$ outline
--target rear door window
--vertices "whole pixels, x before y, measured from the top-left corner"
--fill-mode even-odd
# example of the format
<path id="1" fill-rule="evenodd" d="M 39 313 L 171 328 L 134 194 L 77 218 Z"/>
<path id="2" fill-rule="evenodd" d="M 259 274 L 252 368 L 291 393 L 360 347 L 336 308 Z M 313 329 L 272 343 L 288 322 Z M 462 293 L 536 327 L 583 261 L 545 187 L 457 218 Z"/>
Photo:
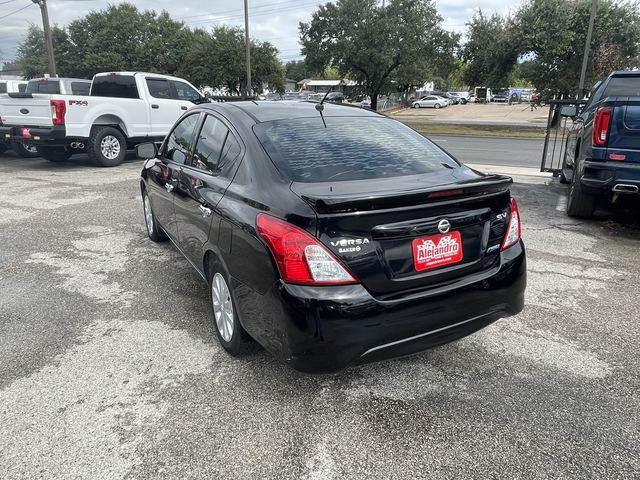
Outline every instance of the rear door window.
<path id="1" fill-rule="evenodd" d="M 180 164 L 186 163 L 190 153 L 190 147 L 200 115 L 196 113 L 183 118 L 175 127 L 168 137 L 162 156 L 167 159 Z"/>
<path id="2" fill-rule="evenodd" d="M 134 76 L 130 75 L 102 75 L 94 78 L 91 89 L 91 96 L 126 98 L 139 98 L 138 90 Z"/>
<path id="3" fill-rule="evenodd" d="M 150 95 L 155 98 L 164 99 L 173 99 L 171 88 L 169 81 L 165 79 L 151 78 L 147 78 L 146 83 L 149 90 Z"/>
<path id="4" fill-rule="evenodd" d="M 267 152 L 278 168 L 293 181 L 304 182 L 332 182 L 352 180 L 362 180 L 423 174 L 455 168 L 461 165 L 422 135 L 394 120 L 383 118 L 361 117 L 335 117 L 325 116 L 326 129 L 320 116 L 312 118 L 302 118 L 263 122 L 254 126 L 254 131 Z"/>
<path id="5" fill-rule="evenodd" d="M 202 127 L 194 150 L 194 154 L 192 160 L 192 166 L 202 170 L 207 170 L 213 173 L 219 172 L 219 162 L 229 131 L 222 121 L 208 114 Z"/>
<path id="6" fill-rule="evenodd" d="M 89 95 L 91 84 L 90 82 L 71 82 L 71 93 L 75 95 Z"/>

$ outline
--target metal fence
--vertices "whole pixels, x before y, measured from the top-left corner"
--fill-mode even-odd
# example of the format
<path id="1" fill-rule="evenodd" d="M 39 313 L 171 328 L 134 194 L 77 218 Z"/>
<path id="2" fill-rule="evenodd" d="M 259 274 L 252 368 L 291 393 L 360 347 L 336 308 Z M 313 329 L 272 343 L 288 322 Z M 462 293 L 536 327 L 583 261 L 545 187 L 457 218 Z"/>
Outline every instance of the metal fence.
<path id="1" fill-rule="evenodd" d="M 541 163 L 541 172 L 550 172 L 555 175 L 559 174 L 563 167 L 566 151 L 567 135 L 573 123 L 573 119 L 580 110 L 581 106 L 585 104 L 587 100 L 571 100 L 555 99 L 549 101 L 549 112 L 548 117 Z"/>

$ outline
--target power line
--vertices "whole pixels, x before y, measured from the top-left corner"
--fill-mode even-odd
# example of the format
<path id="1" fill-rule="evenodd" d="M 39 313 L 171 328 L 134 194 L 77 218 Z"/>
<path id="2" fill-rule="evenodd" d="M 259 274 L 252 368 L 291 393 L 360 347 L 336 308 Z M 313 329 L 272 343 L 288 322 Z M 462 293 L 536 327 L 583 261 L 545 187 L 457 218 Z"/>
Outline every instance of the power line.
<path id="1" fill-rule="evenodd" d="M 238 14 L 236 15 L 228 15 L 213 19 L 198 19 L 191 21 L 184 22 L 191 26 L 200 25 L 210 23 L 217 23 L 237 19 L 242 19 L 243 14 Z M 263 11 L 251 14 L 250 18 L 267 15 L 271 15 L 275 13 L 290 11 L 293 9 L 289 6 L 287 7 L 279 8 L 275 8 L 267 11 Z M 315 1 L 310 3 L 304 4 L 298 3 L 298 5 L 309 6 L 318 3 Z"/>
<path id="2" fill-rule="evenodd" d="M 289 0 L 284 2 L 279 2 L 252 6 L 252 10 L 275 6 L 281 7 L 289 4 L 293 5 L 298 4 L 320 4 L 320 0 L 315 0 L 312 2 L 300 2 L 300 0 Z M 213 15 L 213 16 L 217 15 L 233 13 L 239 12 L 243 12 L 243 9 L 231 9 L 233 10 L 219 11 L 181 17 L 177 17 L 176 20 L 182 20 L 191 18 L 202 17 Z"/>
<path id="3" fill-rule="evenodd" d="M 18 1 L 16 0 L 10 0 L 6 1 L 0 2 L 0 5 L 3 5 L 14 2 L 14 1 Z"/>
<path id="4" fill-rule="evenodd" d="M 33 5 L 33 3 L 31 3 L 27 5 L 10 13 L 3 16 L 0 16 L 0 19 L 2 19 L 6 18 L 23 10 Z"/>

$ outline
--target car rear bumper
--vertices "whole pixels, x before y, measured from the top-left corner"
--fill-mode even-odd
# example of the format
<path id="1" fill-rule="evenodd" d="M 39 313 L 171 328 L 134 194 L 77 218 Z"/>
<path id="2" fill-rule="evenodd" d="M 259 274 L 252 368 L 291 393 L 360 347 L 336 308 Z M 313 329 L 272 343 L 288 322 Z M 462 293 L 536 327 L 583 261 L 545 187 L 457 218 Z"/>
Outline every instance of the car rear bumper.
<path id="1" fill-rule="evenodd" d="M 586 192 L 605 196 L 610 195 L 614 192 L 614 187 L 621 185 L 636 186 L 640 192 L 640 163 L 636 163 L 620 161 L 592 161 L 586 160 L 584 164 L 580 182 Z M 617 192 L 620 193 L 629 193 L 627 192 Z"/>
<path id="2" fill-rule="evenodd" d="M 501 254 L 502 264 L 479 281 L 446 287 L 391 300 L 381 300 L 373 296 L 361 285 L 326 287 L 312 287 L 277 283 L 264 297 L 238 285 L 236 289 L 239 311 L 243 325 L 265 348 L 283 359 L 295 369 L 310 373 L 334 372 L 351 365 L 411 354 L 460 338 L 476 331 L 500 318 L 516 314 L 523 309 L 526 280 L 526 264 L 524 246 L 520 243 Z"/>
<path id="3" fill-rule="evenodd" d="M 7 142 L 23 142 L 27 141 L 36 145 L 65 145 L 70 141 L 66 137 L 66 129 L 64 125 L 55 125 L 50 127 L 32 127 L 0 126 L 0 138 Z M 29 128 L 29 135 L 25 136 L 23 133 L 23 128 Z"/>

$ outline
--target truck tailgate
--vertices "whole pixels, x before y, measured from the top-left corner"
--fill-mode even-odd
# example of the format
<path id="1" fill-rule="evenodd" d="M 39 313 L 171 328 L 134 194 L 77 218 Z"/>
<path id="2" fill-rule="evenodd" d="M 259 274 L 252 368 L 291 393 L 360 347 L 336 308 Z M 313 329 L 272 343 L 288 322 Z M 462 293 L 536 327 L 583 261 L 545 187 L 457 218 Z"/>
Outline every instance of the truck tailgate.
<path id="1" fill-rule="evenodd" d="M 640 162 L 640 97 L 618 97 L 614 105 L 614 111 L 610 129 L 607 153 L 607 158 L 612 158 L 611 155 L 630 162 Z"/>
<path id="2" fill-rule="evenodd" d="M 10 126 L 41 127 L 53 126 L 52 115 L 52 108 L 50 102 L 51 96 L 46 94 L 21 94 L 13 96 L 10 94 L 0 95 L 0 117 L 3 124 Z"/>

